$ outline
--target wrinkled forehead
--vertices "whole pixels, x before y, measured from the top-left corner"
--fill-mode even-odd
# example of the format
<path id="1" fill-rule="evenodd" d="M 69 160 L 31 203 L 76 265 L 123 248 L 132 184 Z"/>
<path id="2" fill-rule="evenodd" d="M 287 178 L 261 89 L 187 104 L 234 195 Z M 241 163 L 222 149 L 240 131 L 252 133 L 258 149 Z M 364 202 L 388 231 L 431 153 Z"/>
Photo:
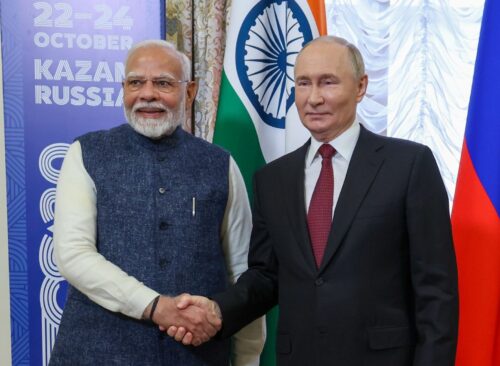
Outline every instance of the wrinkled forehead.
<path id="1" fill-rule="evenodd" d="M 336 74 L 346 67 L 352 68 L 349 59 L 348 51 L 347 47 L 336 43 L 328 42 L 317 42 L 309 45 L 300 52 L 296 60 L 294 71 L 294 77 L 296 78 L 306 77 L 310 75 L 322 74 Z"/>
<path id="2" fill-rule="evenodd" d="M 170 77 L 178 79 L 182 77 L 182 68 L 181 61 L 178 56 L 172 51 L 168 49 L 156 46 L 155 46 L 136 49 L 129 57 L 127 63 L 125 66 L 125 76 L 128 77 L 132 76 L 155 77 Z"/>

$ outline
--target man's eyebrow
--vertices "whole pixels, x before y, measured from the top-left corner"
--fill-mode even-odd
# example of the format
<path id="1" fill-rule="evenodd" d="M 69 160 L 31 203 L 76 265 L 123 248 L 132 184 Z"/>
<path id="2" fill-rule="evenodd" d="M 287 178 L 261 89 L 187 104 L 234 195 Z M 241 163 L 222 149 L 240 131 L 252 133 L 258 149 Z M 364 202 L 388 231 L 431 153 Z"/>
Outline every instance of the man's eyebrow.
<path id="1" fill-rule="evenodd" d="M 163 78 L 176 79 L 178 78 L 174 77 L 171 73 L 165 72 L 163 72 L 158 75 L 154 77 L 157 78 Z"/>
<path id="2" fill-rule="evenodd" d="M 300 75 L 296 77 L 295 76 L 295 80 L 308 80 L 311 78 L 309 77 L 304 75 Z"/>
<path id="3" fill-rule="evenodd" d="M 132 77 L 140 77 L 144 76 L 136 72 L 130 72 L 128 73 L 127 73 L 125 77 L 127 78 Z"/>
<path id="4" fill-rule="evenodd" d="M 156 79 L 157 78 L 165 78 L 176 79 L 171 73 L 165 72 L 163 72 L 153 77 Z M 129 72 L 128 74 L 127 72 L 126 78 L 134 77 L 139 78 L 143 78 L 144 76 L 144 74 L 136 72 Z"/>
<path id="5" fill-rule="evenodd" d="M 330 73 L 327 73 L 323 74 L 310 76 L 304 75 L 300 75 L 296 77 L 295 76 L 295 80 L 307 80 L 316 79 L 323 80 L 321 79 L 331 78 L 338 79 L 338 77 L 334 74 Z"/>

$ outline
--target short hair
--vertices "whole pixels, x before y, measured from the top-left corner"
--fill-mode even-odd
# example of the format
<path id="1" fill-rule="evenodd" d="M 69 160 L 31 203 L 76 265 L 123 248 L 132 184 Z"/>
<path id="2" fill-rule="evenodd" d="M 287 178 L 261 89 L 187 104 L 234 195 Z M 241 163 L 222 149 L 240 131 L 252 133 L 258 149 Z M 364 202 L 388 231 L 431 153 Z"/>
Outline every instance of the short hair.
<path id="1" fill-rule="evenodd" d="M 358 48 L 353 44 L 343 38 L 331 35 L 324 35 L 326 36 L 321 36 L 312 40 L 305 45 L 299 53 L 297 57 L 299 57 L 305 49 L 309 46 L 313 44 L 322 42 L 327 43 L 332 43 L 344 46 L 348 49 L 348 53 L 352 64 L 355 79 L 361 79 L 362 76 L 365 75 L 365 67 L 363 58 Z"/>
<path id="2" fill-rule="evenodd" d="M 155 39 L 151 39 L 138 42 L 131 47 L 128 52 L 125 61 L 125 68 L 130 58 L 137 50 L 145 48 L 154 48 L 156 47 L 165 49 L 172 53 L 180 60 L 181 66 L 182 76 L 183 80 L 191 80 L 191 62 L 189 58 L 183 53 L 177 50 L 177 48 L 171 43 L 167 41 L 163 40 Z"/>

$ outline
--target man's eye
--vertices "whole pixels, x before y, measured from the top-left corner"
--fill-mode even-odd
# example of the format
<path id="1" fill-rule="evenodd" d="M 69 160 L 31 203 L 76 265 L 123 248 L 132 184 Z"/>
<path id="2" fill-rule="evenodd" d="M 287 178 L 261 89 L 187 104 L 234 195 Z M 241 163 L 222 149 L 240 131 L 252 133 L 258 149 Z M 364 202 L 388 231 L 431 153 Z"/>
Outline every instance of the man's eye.
<path id="1" fill-rule="evenodd" d="M 139 79 L 132 79 L 128 80 L 128 85 L 133 86 L 138 86 L 142 85 L 143 81 Z"/>
<path id="2" fill-rule="evenodd" d="M 173 83 L 167 80 L 157 80 L 156 83 L 160 88 L 167 88 L 171 87 Z"/>
<path id="3" fill-rule="evenodd" d="M 336 80 L 332 79 L 326 79 L 322 81 L 322 84 L 326 86 L 337 84 Z"/>

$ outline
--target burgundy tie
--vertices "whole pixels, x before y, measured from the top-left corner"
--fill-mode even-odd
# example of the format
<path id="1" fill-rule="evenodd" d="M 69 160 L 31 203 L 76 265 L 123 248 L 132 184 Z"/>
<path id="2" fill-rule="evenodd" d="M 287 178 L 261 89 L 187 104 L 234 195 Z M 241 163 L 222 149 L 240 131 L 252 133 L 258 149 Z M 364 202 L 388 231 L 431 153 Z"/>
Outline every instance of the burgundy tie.
<path id="1" fill-rule="evenodd" d="M 333 191 L 334 185 L 332 164 L 331 160 L 336 151 L 330 144 L 324 144 L 318 149 L 319 153 L 322 157 L 322 168 L 312 196 L 308 212 L 307 218 L 311 243 L 317 266 L 320 266 L 323 256 L 331 226 L 332 221 Z"/>

